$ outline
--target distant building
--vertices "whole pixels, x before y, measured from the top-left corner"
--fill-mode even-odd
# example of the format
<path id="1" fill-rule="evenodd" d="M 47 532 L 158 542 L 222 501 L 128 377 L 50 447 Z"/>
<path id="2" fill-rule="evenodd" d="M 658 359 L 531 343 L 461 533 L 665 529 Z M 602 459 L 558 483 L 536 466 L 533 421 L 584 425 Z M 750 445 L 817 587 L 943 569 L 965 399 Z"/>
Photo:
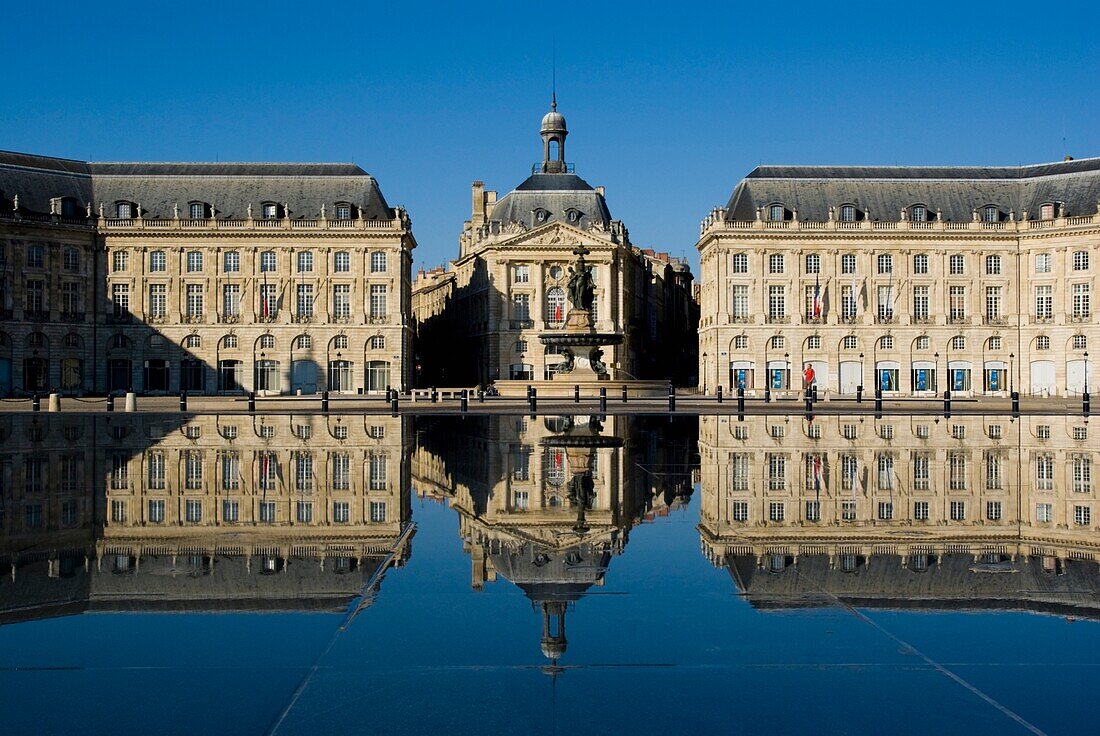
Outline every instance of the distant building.
<path id="1" fill-rule="evenodd" d="M 714 210 L 703 222 L 698 243 L 702 270 L 699 385 L 709 391 L 743 385 L 749 394 L 803 389 L 807 377 L 823 391 L 851 395 L 861 386 L 889 394 L 929 395 L 948 389 L 959 395 L 1002 395 L 1013 389 L 1036 395 L 1075 395 L 1096 384 L 1095 362 L 1088 359 L 1089 343 L 1099 336 L 1094 306 L 1100 245 L 1100 158 L 1022 167 L 847 167 L 769 166 L 756 168 L 737 186 L 726 207 Z"/>
<path id="2" fill-rule="evenodd" d="M 407 213 L 386 203 L 374 179 L 354 164 L 91 163 L 15 153 L 0 153 L 0 390 L 0 394 L 56 390 L 75 394 L 107 391 L 232 393 L 253 390 L 263 393 L 380 391 L 409 383 L 411 250 L 416 247 Z"/>
<path id="3" fill-rule="evenodd" d="M 693 378 L 692 363 L 682 364 L 696 343 L 691 273 L 685 262 L 632 246 L 625 225 L 611 217 L 602 187 L 593 187 L 575 174 L 565 158 L 566 123 L 554 104 L 542 121 L 543 158 L 524 182 L 500 199 L 480 182 L 473 182 L 471 219 L 466 222 L 460 238 L 459 257 L 445 270 L 420 274 L 413 286 L 413 313 L 416 320 L 418 385 L 483 385 L 500 379 L 542 380 L 551 378 L 565 356 L 550 352 L 539 342 L 539 333 L 564 328 L 569 306 L 566 289 L 569 265 L 577 258 L 572 252 L 582 245 L 590 251 L 585 258 L 593 268 L 596 291 L 593 318 L 598 332 L 623 335 L 622 343 L 608 349 L 604 359 L 613 378 L 663 378 L 685 382 Z"/>

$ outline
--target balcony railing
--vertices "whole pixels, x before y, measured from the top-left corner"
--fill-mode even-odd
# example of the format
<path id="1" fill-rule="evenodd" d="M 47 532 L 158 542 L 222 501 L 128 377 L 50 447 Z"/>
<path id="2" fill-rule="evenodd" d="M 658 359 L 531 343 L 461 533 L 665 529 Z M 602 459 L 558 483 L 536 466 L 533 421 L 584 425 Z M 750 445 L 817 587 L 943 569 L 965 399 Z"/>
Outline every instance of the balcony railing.
<path id="1" fill-rule="evenodd" d="M 218 322 L 221 324 L 237 324 L 241 322 L 241 317 L 239 313 L 233 314 L 223 314 L 218 315 Z"/>
<path id="2" fill-rule="evenodd" d="M 313 323 L 315 318 L 313 313 L 309 313 L 307 314 L 293 314 L 291 317 L 291 322 L 297 324 L 306 324 Z"/>
<path id="3" fill-rule="evenodd" d="M 190 314 L 184 314 L 181 319 L 181 322 L 187 324 L 202 324 L 206 322 L 205 313 L 192 313 Z"/>
<path id="4" fill-rule="evenodd" d="M 933 324 L 935 320 L 930 315 L 926 314 L 921 314 L 913 317 L 913 324 L 926 325 Z"/>
<path id="5" fill-rule="evenodd" d="M 128 312 L 116 312 L 107 316 L 107 322 L 115 324 L 125 324 L 133 321 L 133 316 Z"/>
<path id="6" fill-rule="evenodd" d="M 881 312 L 876 315 L 876 324 L 897 324 L 897 315 L 891 311 L 884 311 L 886 312 Z"/>
<path id="7" fill-rule="evenodd" d="M 337 314 L 330 317 L 330 322 L 337 324 L 347 324 L 351 323 L 351 314 Z"/>
<path id="8" fill-rule="evenodd" d="M 742 314 L 734 314 L 731 318 L 731 323 L 744 324 L 750 324 L 754 322 L 754 318 L 752 315 Z"/>
<path id="9" fill-rule="evenodd" d="M 766 324 L 789 324 L 791 320 L 789 315 L 768 315 L 766 318 Z"/>
<path id="10" fill-rule="evenodd" d="M 81 311 L 67 312 L 63 311 L 60 316 L 62 322 L 74 322 L 78 323 L 86 321 L 86 313 Z"/>
<path id="11" fill-rule="evenodd" d="M 278 317 L 278 311 L 274 311 L 269 313 L 257 315 L 257 321 L 261 323 L 273 323 L 277 321 Z"/>
<path id="12" fill-rule="evenodd" d="M 969 317 L 964 315 L 949 315 L 948 320 L 948 324 L 955 325 L 969 325 L 971 321 Z"/>
<path id="13" fill-rule="evenodd" d="M 1081 312 L 1083 313 L 1071 314 L 1069 317 L 1069 321 L 1072 323 L 1086 323 L 1092 321 L 1091 312 L 1087 313 Z"/>
<path id="14" fill-rule="evenodd" d="M 34 322 L 45 322 L 49 320 L 50 314 L 49 310 L 40 309 L 38 310 L 27 310 L 25 309 L 23 313 L 24 315 L 24 320 Z"/>
<path id="15" fill-rule="evenodd" d="M 1007 326 L 1009 323 L 1009 318 L 1006 316 L 989 316 L 985 316 L 983 321 L 986 326 Z"/>
<path id="16" fill-rule="evenodd" d="M 381 324 L 387 324 L 389 321 L 389 316 L 386 314 L 376 314 L 372 315 L 368 315 L 367 320 L 368 324 L 376 325 Z"/>
<path id="17" fill-rule="evenodd" d="M 534 327 L 534 321 L 530 319 L 514 319 L 510 321 L 510 329 L 529 329 Z"/>

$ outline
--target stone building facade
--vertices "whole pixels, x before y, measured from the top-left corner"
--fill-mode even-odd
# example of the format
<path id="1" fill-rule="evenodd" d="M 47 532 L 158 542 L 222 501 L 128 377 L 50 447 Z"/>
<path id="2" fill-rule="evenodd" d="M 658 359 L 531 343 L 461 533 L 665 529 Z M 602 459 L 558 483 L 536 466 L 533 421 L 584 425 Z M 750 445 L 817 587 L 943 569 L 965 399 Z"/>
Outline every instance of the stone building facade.
<path id="1" fill-rule="evenodd" d="M 551 378 L 564 356 L 546 351 L 538 334 L 564 328 L 569 306 L 566 288 L 569 268 L 579 247 L 584 247 L 595 281 L 594 320 L 596 331 L 624 336 L 621 344 L 608 348 L 604 359 L 613 378 L 674 378 L 673 369 L 656 356 L 681 355 L 695 344 L 693 327 L 683 328 L 683 318 L 691 319 L 691 273 L 685 262 L 646 254 L 632 245 L 625 225 L 611 217 L 602 187 L 593 187 L 575 174 L 565 158 L 566 122 L 555 106 L 542 120 L 543 160 L 532 167 L 532 174 L 514 190 L 498 200 L 497 194 L 475 181 L 472 188 L 472 213 L 459 239 L 459 255 L 445 271 L 423 274 L 413 286 L 420 385 L 483 385 L 498 380 L 543 380 Z M 666 291 L 680 291 L 684 296 L 666 300 L 678 308 L 665 311 L 660 303 Z"/>
<path id="2" fill-rule="evenodd" d="M 91 163 L 3 152 L 0 159 L 0 303 L 6 321 L 0 336 L 0 393 L 58 390 L 75 394 L 108 391 L 232 393 L 253 390 L 263 393 L 373 392 L 409 385 L 411 252 L 415 245 L 408 214 L 387 204 L 373 178 L 352 164 L 225 164 Z"/>
<path id="3" fill-rule="evenodd" d="M 1087 357 L 1100 335 L 1094 303 L 1100 256 L 1100 158 L 1013 168 L 926 167 L 759 167 L 736 187 L 726 207 L 715 210 L 703 221 L 698 245 L 702 270 L 699 385 L 709 391 L 743 385 L 749 395 L 801 390 L 807 378 L 823 392 L 850 395 L 860 386 L 890 394 L 929 395 L 949 389 L 961 395 L 1002 394 L 1014 389 L 1031 395 L 1075 395 L 1096 384 L 1096 362 Z"/>
<path id="4" fill-rule="evenodd" d="M 1097 590 L 1095 568 L 1100 559 L 1100 507 L 1094 475 L 1100 456 L 1086 419 L 1066 416 L 984 417 L 821 417 L 811 421 L 796 416 L 716 417 L 700 417 L 699 443 L 701 478 L 700 532 L 704 554 L 717 566 L 728 567 L 739 587 L 770 605 L 820 605 L 822 592 L 869 601 L 894 601 L 901 605 L 973 605 L 1072 610 L 1083 603 L 1093 617 L 1100 613 L 1080 590 Z"/>

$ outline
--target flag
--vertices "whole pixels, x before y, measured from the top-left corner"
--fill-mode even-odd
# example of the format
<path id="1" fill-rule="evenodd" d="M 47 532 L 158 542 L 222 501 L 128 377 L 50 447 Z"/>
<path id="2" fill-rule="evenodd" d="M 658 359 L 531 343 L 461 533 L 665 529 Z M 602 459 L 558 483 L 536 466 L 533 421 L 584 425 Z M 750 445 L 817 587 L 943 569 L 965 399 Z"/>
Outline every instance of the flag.
<path id="1" fill-rule="evenodd" d="M 815 283 L 813 295 L 812 313 L 813 319 L 820 319 L 822 312 L 821 294 L 820 289 L 819 276 L 815 276 Z"/>

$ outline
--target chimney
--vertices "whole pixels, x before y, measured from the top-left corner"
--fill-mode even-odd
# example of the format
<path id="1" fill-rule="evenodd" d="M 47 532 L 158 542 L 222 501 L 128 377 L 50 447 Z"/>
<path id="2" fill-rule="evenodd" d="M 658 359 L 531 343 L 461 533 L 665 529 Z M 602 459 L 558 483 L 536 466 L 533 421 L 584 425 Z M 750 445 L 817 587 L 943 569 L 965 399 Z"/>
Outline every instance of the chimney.
<path id="1" fill-rule="evenodd" d="M 486 218 L 484 187 L 483 181 L 474 181 L 472 184 L 472 214 L 471 223 L 474 227 L 478 227 L 484 223 Z"/>
<path id="2" fill-rule="evenodd" d="M 601 185 L 596 187 L 595 188 L 596 193 L 601 196 L 605 196 L 605 187 Z"/>
<path id="3" fill-rule="evenodd" d="M 1064 162 L 1074 161 L 1074 157 L 1070 155 L 1065 155 L 1063 159 Z"/>

